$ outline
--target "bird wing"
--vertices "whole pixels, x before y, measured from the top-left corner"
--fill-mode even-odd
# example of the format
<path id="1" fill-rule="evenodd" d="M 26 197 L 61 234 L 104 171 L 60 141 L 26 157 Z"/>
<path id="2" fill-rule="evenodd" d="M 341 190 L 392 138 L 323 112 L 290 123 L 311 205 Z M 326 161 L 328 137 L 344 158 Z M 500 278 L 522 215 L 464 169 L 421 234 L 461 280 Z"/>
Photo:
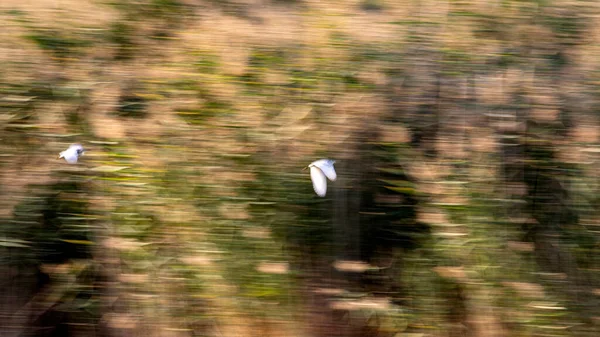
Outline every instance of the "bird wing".
<path id="1" fill-rule="evenodd" d="M 319 197 L 323 197 L 326 195 L 327 187 L 327 183 L 326 178 L 324 174 L 321 170 L 321 169 L 315 166 L 310 166 L 310 172 L 311 178 L 313 185 L 314 190 Z"/>
<path id="2" fill-rule="evenodd" d="M 73 150 L 70 149 L 62 152 L 61 153 L 61 157 L 65 159 L 69 164 L 73 164 L 77 163 L 78 157 L 77 152 Z"/>
<path id="3" fill-rule="evenodd" d="M 73 151 L 75 153 L 83 153 L 84 151 L 83 146 L 80 144 L 72 144 L 71 146 L 70 144 L 68 151 Z"/>
<path id="4" fill-rule="evenodd" d="M 325 175 L 328 178 L 332 181 L 336 181 L 337 177 L 333 164 L 336 163 L 332 160 L 325 159 L 323 160 L 319 160 L 313 163 L 312 165 L 314 165 L 318 167 Z"/>

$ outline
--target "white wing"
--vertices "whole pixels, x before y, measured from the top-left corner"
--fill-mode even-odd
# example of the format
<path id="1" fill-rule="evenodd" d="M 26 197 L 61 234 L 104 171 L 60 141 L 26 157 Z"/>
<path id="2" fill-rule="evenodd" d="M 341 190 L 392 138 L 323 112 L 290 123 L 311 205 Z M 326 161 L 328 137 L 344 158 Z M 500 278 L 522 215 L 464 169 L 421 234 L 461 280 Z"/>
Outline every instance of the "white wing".
<path id="1" fill-rule="evenodd" d="M 67 150 L 60 153 L 60 157 L 65 159 L 69 164 L 73 164 L 77 163 L 78 157 L 77 153 L 74 149 L 73 151 L 71 148 Z"/>
<path id="2" fill-rule="evenodd" d="M 66 151 L 72 151 L 76 153 L 77 153 L 78 149 L 81 152 L 85 151 L 84 150 L 82 146 L 83 145 L 77 144 L 74 144 L 70 145 L 68 150 Z"/>
<path id="3" fill-rule="evenodd" d="M 311 166 L 316 166 L 332 181 L 336 181 L 337 177 L 333 164 L 334 165 L 335 161 L 334 160 L 326 159 L 321 159 L 311 163 Z"/>
<path id="4" fill-rule="evenodd" d="M 326 178 L 323 172 L 318 167 L 314 166 L 310 166 L 310 172 L 311 178 L 313 185 L 314 190 L 319 197 L 323 197 L 326 195 L 327 187 L 327 183 Z"/>

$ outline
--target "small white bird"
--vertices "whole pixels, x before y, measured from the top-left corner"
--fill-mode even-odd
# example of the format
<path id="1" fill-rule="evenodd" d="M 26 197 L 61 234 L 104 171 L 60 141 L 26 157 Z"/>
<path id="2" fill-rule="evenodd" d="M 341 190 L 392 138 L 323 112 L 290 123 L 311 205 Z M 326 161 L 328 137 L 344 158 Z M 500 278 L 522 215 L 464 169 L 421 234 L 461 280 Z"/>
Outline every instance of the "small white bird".
<path id="1" fill-rule="evenodd" d="M 309 168 L 314 190 L 319 197 L 323 197 L 326 195 L 327 187 L 327 182 L 326 178 L 332 181 L 335 181 L 337 177 L 334 167 L 335 160 L 325 159 L 321 159 L 311 163 L 308 167 Z"/>
<path id="2" fill-rule="evenodd" d="M 78 159 L 84 152 L 82 145 L 78 144 L 71 144 L 67 150 L 60 152 L 58 159 L 63 158 L 65 159 L 67 163 L 72 164 L 73 164 L 77 163 Z"/>

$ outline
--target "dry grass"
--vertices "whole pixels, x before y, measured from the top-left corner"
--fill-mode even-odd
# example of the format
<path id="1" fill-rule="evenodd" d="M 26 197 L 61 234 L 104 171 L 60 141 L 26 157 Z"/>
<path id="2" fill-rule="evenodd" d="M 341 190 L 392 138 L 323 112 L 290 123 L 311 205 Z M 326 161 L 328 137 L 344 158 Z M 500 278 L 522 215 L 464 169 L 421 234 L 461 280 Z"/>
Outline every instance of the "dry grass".
<path id="1" fill-rule="evenodd" d="M 100 146 L 83 161 L 91 167 L 117 160 L 152 177 L 142 188 L 94 197 L 91 208 L 108 215 L 122 202 L 134 204 L 145 197 L 174 191 L 178 194 L 161 205 L 140 205 L 139 209 L 153 213 L 166 228 L 145 239 L 124 238 L 112 233 L 101 241 L 101 246 L 116 254 L 139 254 L 150 260 L 156 259 L 145 246 L 158 241 L 185 264 L 199 270 L 210 296 L 206 315 L 215 315 L 220 336 L 298 336 L 302 333 L 274 320 L 247 317 L 236 298 L 240 288 L 224 279 L 224 267 L 216 257 L 193 245 L 209 241 L 215 213 L 218 220 L 247 225 L 253 218 L 246 202 L 238 202 L 240 185 L 258 180 L 258 173 L 222 157 L 266 155 L 277 159 L 279 170 L 292 172 L 301 161 L 319 152 L 331 153 L 342 159 L 353 157 L 355 145 L 365 140 L 352 137 L 365 129 L 379 129 L 382 142 L 409 145 L 416 131 L 405 125 L 382 125 L 381 120 L 393 110 L 405 121 L 426 102 L 443 110 L 442 125 L 433 139 L 427 139 L 440 154 L 434 160 L 419 153 L 405 161 L 408 173 L 418 181 L 418 190 L 429 195 L 428 202 L 459 206 L 469 205 L 468 189 L 441 184 L 457 175 L 453 162 L 463 159 L 473 164 L 458 178 L 472 182 L 498 180 L 498 133 L 524 134 L 526 125 L 510 107 L 517 92 L 523 92 L 531 107 L 529 118 L 542 124 L 558 123 L 564 96 L 578 102 L 573 126 L 558 148 L 557 158 L 565 163 L 581 164 L 596 161 L 595 147 L 600 140 L 597 118 L 581 78 L 594 82 L 600 17 L 592 15 L 583 41 L 564 52 L 569 61 L 559 85 L 547 82 L 542 72 L 529 66 L 505 66 L 476 75 L 477 115 L 463 106 L 469 97 L 466 79 L 470 66 L 491 67 L 480 62 L 511 49 L 532 48 L 531 61 L 541 63 L 546 51 L 559 48 L 553 29 L 524 20 L 519 6 L 499 8 L 497 2 L 411 2 L 385 1 L 380 11 L 363 11 L 360 1 L 303 1 L 301 5 L 279 5 L 264 1 L 238 2 L 247 6 L 247 16 L 227 14 L 217 3 L 207 5 L 190 21 L 172 30 L 167 39 L 156 41 L 149 36 L 158 27 L 148 19 L 137 22 L 131 38 L 136 45 L 136 56 L 129 60 L 115 61 L 116 49 L 105 37 L 112 24 L 126 20 L 116 8 L 96 1 L 54 0 L 29 1 L 5 0 L 0 3 L 0 17 L 6 23 L 0 33 L 0 60 L 3 82 L 12 84 L 47 83 L 53 85 L 54 93 L 66 86 L 89 90 L 88 104 L 78 95 L 62 101 L 53 96 L 35 107 L 37 133 L 62 135 L 74 132 L 67 115 L 82 106 L 90 130 L 78 139 L 115 141 L 124 146 L 126 158 L 109 159 L 111 148 Z M 24 155 L 2 158 L 0 215 L 7 217 L 28 192 L 28 184 L 55 183 L 57 174 L 65 164 L 54 160 L 56 152 L 73 139 L 29 140 L 32 150 Z M 176 308 L 184 277 L 163 270 L 156 275 L 121 269 L 113 276 L 126 287 L 129 304 L 136 302 L 136 287 L 147 287 L 160 298 L 160 306 Z M 114 329 L 131 332 L 156 324 L 153 336 L 191 335 L 182 322 L 165 316 L 146 298 L 141 306 L 152 310 L 126 314 L 108 313 L 101 320 Z M 25 37 L 35 31 L 62 32 L 69 38 L 95 40 L 94 44 L 73 55 L 58 57 Z M 472 300 L 472 320 L 477 336 L 500 336 L 501 327 L 491 301 L 496 297 L 481 286 L 474 292 L 486 298 Z M 451 226 L 451 211 L 422 206 L 417 220 L 436 226 L 436 234 L 449 238 L 474 236 L 465 225 Z M 319 82 L 317 88 L 282 89 L 291 77 L 291 68 L 324 77 L 344 71 L 356 78 L 360 84 Z M 240 78 L 254 70 L 249 60 L 258 50 L 270 52 L 285 51 L 283 60 L 270 61 L 260 70 L 262 95 L 247 95 Z M 145 118 L 115 117 L 121 95 L 133 83 L 140 85 L 137 94 L 149 99 Z M 480 20 L 449 15 L 454 10 L 477 13 L 495 13 L 510 41 L 476 35 Z M 425 52 L 402 61 L 385 59 L 410 37 L 434 45 L 441 54 Z M 331 308 L 339 310 L 390 310 L 388 298 L 367 298 L 363 300 L 330 302 Z M 229 112 L 202 117 L 197 125 L 180 117 L 177 112 L 200 110 L 217 101 L 226 105 Z M 544 298 L 545 290 L 535 283 L 509 282 L 504 284 L 524 297 Z M 266 260 L 252 269 L 270 276 L 290 273 L 290 264 Z M 247 226 L 240 231 L 245 240 L 265 241 L 275 240 L 269 228 Z M 466 267 L 435 267 L 437 275 L 459 282 L 467 281 Z M 372 268 L 366 261 L 339 261 L 332 266 L 339 271 L 362 273 Z M 528 192 L 525 183 L 506 183 L 502 189 L 514 197 L 525 197 Z M 444 64 L 453 71 L 437 93 L 436 80 L 439 64 Z M 162 180 L 162 174 L 179 167 L 199 174 Z M 506 107 L 484 126 L 474 123 L 496 106 Z M 531 243 L 509 242 L 507 249 L 522 253 L 532 253 Z M 317 295 L 336 296 L 345 293 L 339 287 L 316 287 Z M 198 70 L 198 59 L 211 56 L 216 60 L 209 71 Z M 356 56 L 372 49 L 381 54 L 368 61 L 355 61 Z M 194 191 L 194 186 L 211 184 L 218 187 L 207 196 Z M 45 266 L 50 273 L 65 273 L 65 266 Z M 452 257 L 469 265 L 462 252 L 451 251 Z M 492 184 L 483 184 L 478 191 L 491 194 Z M 585 176 L 597 175 L 597 168 L 586 167 Z M 468 60 L 452 60 L 448 55 L 468 55 Z M 401 82 L 388 72 L 402 69 Z M 10 118 L 2 116 L 0 122 L 3 128 Z M 195 84 L 191 90 L 177 81 Z M 8 154 L 11 145 L 2 145 Z"/>

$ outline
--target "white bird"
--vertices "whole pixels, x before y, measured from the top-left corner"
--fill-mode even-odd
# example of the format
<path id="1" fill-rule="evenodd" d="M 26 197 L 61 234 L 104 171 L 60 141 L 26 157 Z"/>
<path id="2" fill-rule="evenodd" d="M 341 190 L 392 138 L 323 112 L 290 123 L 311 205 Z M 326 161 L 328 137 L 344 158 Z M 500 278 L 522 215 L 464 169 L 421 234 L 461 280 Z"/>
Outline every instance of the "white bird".
<path id="1" fill-rule="evenodd" d="M 58 159 L 63 158 L 70 164 L 74 164 L 77 163 L 78 159 L 84 152 L 82 145 L 78 144 L 71 144 L 67 150 L 60 152 Z"/>
<path id="2" fill-rule="evenodd" d="M 308 167 L 309 168 L 314 190 L 319 197 L 323 197 L 326 195 L 327 187 L 327 182 L 326 178 L 332 181 L 335 181 L 337 177 L 334 167 L 335 160 L 325 159 L 321 159 L 311 163 Z"/>

